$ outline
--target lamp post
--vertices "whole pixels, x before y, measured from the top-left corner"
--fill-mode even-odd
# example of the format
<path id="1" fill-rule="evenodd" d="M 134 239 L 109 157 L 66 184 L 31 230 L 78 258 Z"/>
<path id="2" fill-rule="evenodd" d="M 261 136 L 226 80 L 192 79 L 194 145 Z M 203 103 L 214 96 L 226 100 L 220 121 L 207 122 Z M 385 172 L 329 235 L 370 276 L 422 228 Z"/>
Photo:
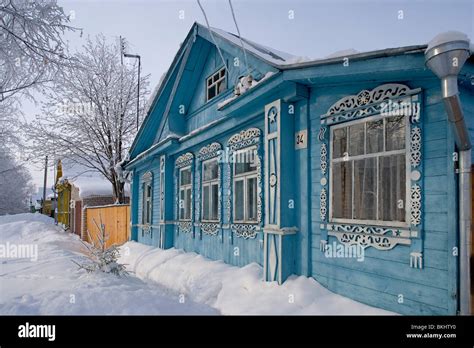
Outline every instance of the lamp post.
<path id="1" fill-rule="evenodd" d="M 137 94 L 137 130 L 138 132 L 139 124 L 139 103 L 140 83 L 140 77 L 141 63 L 141 59 L 140 55 L 137 55 L 124 53 L 123 56 L 127 58 L 133 58 L 138 59 L 138 75 Z"/>

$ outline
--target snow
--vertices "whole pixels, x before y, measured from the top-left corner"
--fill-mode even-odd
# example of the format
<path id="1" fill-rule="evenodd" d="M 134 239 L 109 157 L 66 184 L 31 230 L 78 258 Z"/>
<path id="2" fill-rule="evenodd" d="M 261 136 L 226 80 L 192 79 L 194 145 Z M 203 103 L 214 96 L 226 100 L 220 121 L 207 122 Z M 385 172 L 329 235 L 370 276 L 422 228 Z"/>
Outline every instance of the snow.
<path id="1" fill-rule="evenodd" d="M 287 64 L 296 58 L 296 56 L 259 44 L 253 42 L 242 37 L 243 45 L 246 51 L 251 53 L 265 60 L 273 65 L 282 65 Z M 213 32 L 236 45 L 238 47 L 242 47 L 242 44 L 238 36 L 227 32 L 218 28 L 210 28 Z"/>
<path id="2" fill-rule="evenodd" d="M 2 258 L 0 269 L 1 282 L 0 301 L 0 315 L 86 315 L 109 314 L 127 315 L 134 314 L 301 314 L 358 314 L 363 315 L 392 313 L 371 307 L 330 292 L 311 278 L 292 276 L 280 287 L 274 282 L 262 282 L 262 267 L 254 263 L 241 268 L 228 265 L 220 261 L 211 261 L 197 254 L 175 249 L 162 250 L 134 242 L 128 242 L 122 246 L 119 262 L 126 265 L 131 274 L 121 278 L 105 273 L 89 273 L 79 269 L 72 261 L 79 263 L 85 262 L 84 248 L 78 236 L 64 231 L 55 225 L 52 219 L 39 214 L 21 214 L 0 217 L 0 245 L 27 244 L 37 246 L 37 261 L 27 258 Z"/>
<path id="3" fill-rule="evenodd" d="M 333 293 L 322 286 L 313 279 L 302 276 L 292 276 L 280 286 L 274 282 L 262 282 L 262 267 L 255 263 L 240 268 L 229 265 L 219 261 L 211 261 L 195 253 L 189 253 L 173 248 L 164 250 L 134 242 L 128 242 L 121 247 L 122 253 L 121 262 L 128 265 L 128 269 L 141 279 L 154 282 L 190 297 L 191 300 L 211 306 L 223 314 L 237 315 L 242 314 L 257 314 L 268 315 L 287 314 L 352 315 L 389 314 L 393 313 L 371 307 Z"/>
<path id="4" fill-rule="evenodd" d="M 335 52 L 325 57 L 325 59 L 344 57 L 345 57 L 359 53 L 361 53 L 360 52 L 352 48 L 348 49 L 346 49 Z"/>
<path id="5" fill-rule="evenodd" d="M 444 43 L 455 41 L 465 41 L 469 42 L 469 39 L 467 35 L 461 32 L 457 31 L 448 31 L 439 34 L 434 37 L 428 44 L 426 51 L 430 50 L 431 48 L 435 47 Z"/>
<path id="6" fill-rule="evenodd" d="M 89 274 L 79 268 L 71 260 L 81 263 L 85 260 L 84 248 L 78 237 L 55 226 L 52 219 L 39 214 L 22 214 L 0 217 L 0 244 L 27 244 L 38 245 L 38 261 L 16 258 L 2 258 L 0 269 L 0 315 L 92 315 L 105 314 L 126 315 L 151 314 L 155 315 L 164 314 L 218 314 L 217 310 L 187 299 L 181 304 L 179 294 L 154 283 L 147 283 L 132 275 L 125 278 L 118 278 L 113 275 L 102 273 Z"/>

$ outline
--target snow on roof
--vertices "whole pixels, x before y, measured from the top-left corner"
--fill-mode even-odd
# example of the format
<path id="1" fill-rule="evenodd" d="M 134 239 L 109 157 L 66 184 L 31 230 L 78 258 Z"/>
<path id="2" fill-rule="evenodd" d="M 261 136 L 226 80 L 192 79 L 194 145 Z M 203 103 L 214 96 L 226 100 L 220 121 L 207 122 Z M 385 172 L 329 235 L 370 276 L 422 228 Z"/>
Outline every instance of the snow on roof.
<path id="1" fill-rule="evenodd" d="M 360 53 L 359 51 L 352 48 L 348 49 L 346 49 L 337 51 L 325 57 L 325 59 L 336 58 L 340 57 L 344 57 L 359 53 Z"/>
<path id="2" fill-rule="evenodd" d="M 149 112 L 157 95 L 159 92 L 164 79 L 166 75 L 166 72 L 161 75 L 161 76 L 158 83 L 155 87 L 153 91 L 150 95 L 146 103 L 145 108 L 145 116 Z"/>
<path id="3" fill-rule="evenodd" d="M 241 37 L 244 47 L 246 51 L 251 53 L 274 65 L 278 65 L 293 64 L 294 61 L 302 59 L 302 57 L 295 56 L 254 42 L 247 39 Z M 225 31 L 217 28 L 212 27 L 211 30 L 218 35 L 231 42 L 239 47 L 242 47 L 242 44 L 238 35 L 231 33 Z"/>
<path id="4" fill-rule="evenodd" d="M 438 34 L 428 43 L 427 51 L 434 47 L 435 47 L 444 43 L 455 41 L 465 41 L 469 42 L 470 41 L 467 35 L 461 32 L 455 31 L 449 31 Z M 471 47 L 471 52 L 472 50 L 472 45 Z"/>

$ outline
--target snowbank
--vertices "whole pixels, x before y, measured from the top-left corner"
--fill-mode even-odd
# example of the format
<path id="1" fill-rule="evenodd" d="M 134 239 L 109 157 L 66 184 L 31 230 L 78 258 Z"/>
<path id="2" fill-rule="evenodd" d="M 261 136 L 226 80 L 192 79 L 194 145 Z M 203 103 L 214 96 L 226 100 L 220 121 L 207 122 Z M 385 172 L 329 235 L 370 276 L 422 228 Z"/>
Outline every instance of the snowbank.
<path id="1" fill-rule="evenodd" d="M 76 235 L 66 232 L 54 225 L 52 220 L 39 214 L 21 214 L 0 217 L 0 244 L 33 245 L 37 247 L 38 257 L 36 261 L 23 258 L 2 258 L 0 270 L 1 281 L 0 302 L 0 315 L 89 315 L 112 314 L 116 315 L 163 314 L 218 314 L 214 308 L 187 300 L 184 304 L 180 302 L 178 294 L 154 284 L 148 284 L 133 276 L 118 278 L 112 275 L 103 273 L 89 274 L 77 267 L 72 261 L 82 263 L 85 259 L 83 252 L 84 248 Z"/>
<path id="2" fill-rule="evenodd" d="M 0 225 L 13 222 L 42 222 L 46 224 L 54 224 L 54 219 L 45 215 L 37 213 L 22 213 L 24 214 L 6 215 L 0 216 Z M 0 231 L 0 236 L 2 236 L 2 232 L 6 232 L 1 230 Z"/>
<path id="3" fill-rule="evenodd" d="M 302 314 L 337 315 L 394 314 L 389 312 L 368 306 L 333 293 L 322 286 L 312 278 L 292 276 L 281 287 L 274 283 L 262 282 L 262 267 L 254 263 L 241 268 L 231 266 L 219 261 L 211 261 L 195 253 L 187 253 L 181 250 L 174 249 L 162 250 L 134 242 L 128 242 L 121 247 L 121 262 L 128 264 L 128 269 L 141 279 L 146 280 L 151 280 L 182 294 L 197 302 L 206 304 L 217 309 L 223 314 L 265 314 L 269 315 L 284 314 Z"/>

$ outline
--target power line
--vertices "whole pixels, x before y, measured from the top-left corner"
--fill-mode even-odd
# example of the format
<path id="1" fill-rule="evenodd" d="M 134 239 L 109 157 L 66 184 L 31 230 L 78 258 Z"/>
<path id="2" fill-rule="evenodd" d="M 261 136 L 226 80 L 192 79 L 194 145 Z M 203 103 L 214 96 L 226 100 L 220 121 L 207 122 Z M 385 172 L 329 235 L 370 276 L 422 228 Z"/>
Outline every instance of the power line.
<path id="1" fill-rule="evenodd" d="M 249 71 L 249 67 L 247 57 L 246 50 L 244 46 L 244 43 L 241 37 L 240 31 L 237 23 L 235 13 L 232 4 L 231 0 L 228 0 L 230 7 L 232 15 L 236 28 L 239 38 L 244 55 L 245 62 L 245 66 L 248 73 Z"/>
<path id="2" fill-rule="evenodd" d="M 208 21 L 207 16 L 203 7 L 201 4 L 200 0 L 197 0 L 197 2 L 202 12 L 204 17 L 212 40 L 217 49 L 220 56 L 223 62 L 225 69 L 227 72 L 228 75 L 229 73 L 227 66 L 227 65 L 221 51 L 213 35 L 213 33 Z"/>

